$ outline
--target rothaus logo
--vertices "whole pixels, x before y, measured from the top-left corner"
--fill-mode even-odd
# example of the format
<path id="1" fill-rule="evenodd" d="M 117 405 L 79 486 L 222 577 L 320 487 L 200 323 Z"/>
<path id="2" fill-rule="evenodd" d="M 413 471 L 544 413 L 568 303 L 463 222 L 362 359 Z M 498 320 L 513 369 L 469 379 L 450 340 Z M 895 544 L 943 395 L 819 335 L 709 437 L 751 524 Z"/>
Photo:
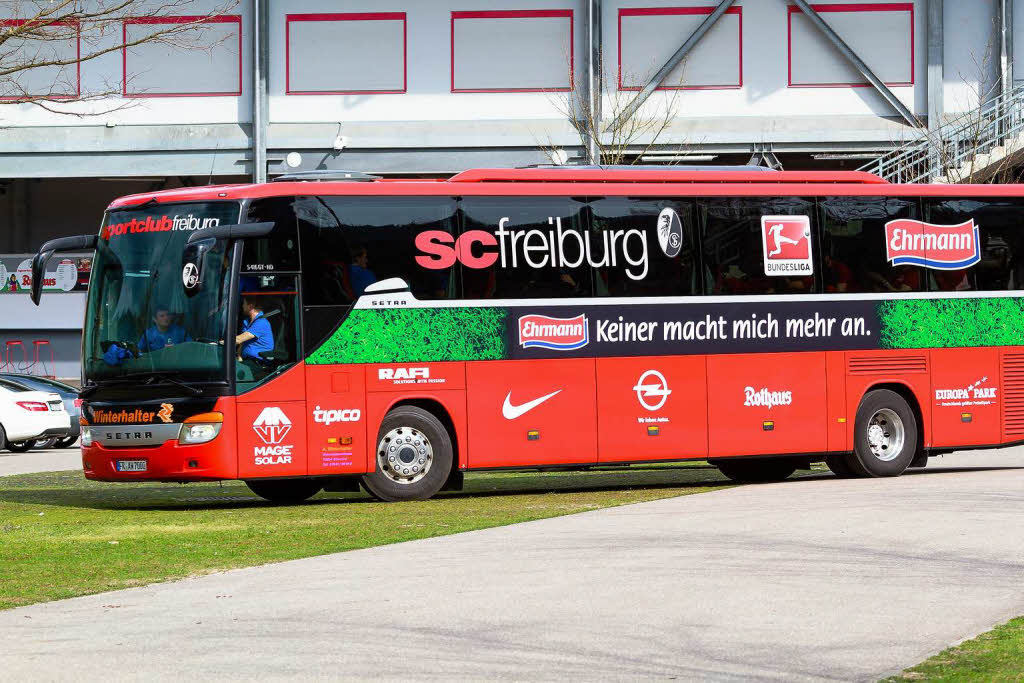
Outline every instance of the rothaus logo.
<path id="1" fill-rule="evenodd" d="M 980 261 L 979 231 L 972 219 L 958 225 L 936 225 L 908 219 L 898 219 L 886 223 L 885 232 L 887 259 L 894 265 L 916 265 L 939 270 L 957 270 L 969 267 Z"/>
<path id="2" fill-rule="evenodd" d="M 572 350 L 581 348 L 589 343 L 588 325 L 586 316 L 582 314 L 573 318 L 556 318 L 535 314 L 519 317 L 519 344 L 525 348 L 536 347 L 557 350 Z"/>
<path id="3" fill-rule="evenodd" d="M 612 229 L 585 233 L 577 230 L 563 228 L 561 217 L 548 217 L 549 229 L 511 230 L 506 227 L 512 218 L 502 217 L 494 234 L 481 230 L 466 231 L 456 239 L 448 232 L 437 230 L 423 231 L 416 236 L 415 244 L 421 255 L 416 256 L 416 262 L 422 267 L 430 269 L 443 269 L 451 267 L 457 261 L 471 269 L 486 269 L 500 262 L 500 268 L 576 268 L 586 263 L 595 268 L 624 266 L 628 277 L 634 280 L 643 280 L 648 272 L 648 247 L 646 234 L 638 229 Z"/>
<path id="4" fill-rule="evenodd" d="M 255 465 L 265 465 L 292 464 L 292 445 L 280 445 L 290 431 L 292 423 L 280 407 L 266 407 L 253 423 L 253 429 L 263 442 L 268 445 L 254 447 Z"/>
<path id="5" fill-rule="evenodd" d="M 317 423 L 328 425 L 338 422 L 358 422 L 361 418 L 361 411 L 358 409 L 333 409 L 323 410 L 318 404 L 313 413 L 314 421 Z"/>
<path id="6" fill-rule="evenodd" d="M 744 406 L 773 408 L 779 406 L 792 405 L 792 391 L 772 391 L 766 388 L 756 389 L 748 385 L 744 390 L 745 400 L 743 404 Z"/>

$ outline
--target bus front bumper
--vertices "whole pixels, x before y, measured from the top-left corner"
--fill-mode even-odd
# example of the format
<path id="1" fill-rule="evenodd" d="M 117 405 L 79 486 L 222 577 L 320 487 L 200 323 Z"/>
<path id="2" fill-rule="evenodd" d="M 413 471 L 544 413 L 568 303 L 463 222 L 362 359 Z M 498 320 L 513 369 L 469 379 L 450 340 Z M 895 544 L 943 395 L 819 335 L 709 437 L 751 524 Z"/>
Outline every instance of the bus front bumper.
<path id="1" fill-rule="evenodd" d="M 232 479 L 237 478 L 237 459 L 225 440 L 218 438 L 208 443 L 195 445 L 180 445 L 177 440 L 170 440 L 158 446 L 146 447 L 109 447 L 96 443 L 81 448 L 84 474 L 87 479 L 101 481 L 166 481 L 181 482 Z"/>

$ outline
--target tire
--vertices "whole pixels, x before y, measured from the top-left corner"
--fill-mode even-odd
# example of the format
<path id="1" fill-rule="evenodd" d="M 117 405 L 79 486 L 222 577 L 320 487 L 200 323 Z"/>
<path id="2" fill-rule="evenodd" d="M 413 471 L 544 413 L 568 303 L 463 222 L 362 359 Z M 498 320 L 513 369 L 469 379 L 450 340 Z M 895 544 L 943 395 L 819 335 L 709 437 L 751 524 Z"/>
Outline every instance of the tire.
<path id="1" fill-rule="evenodd" d="M 374 471 L 363 477 L 363 485 L 371 495 L 380 500 L 388 502 L 429 499 L 441 489 L 451 473 L 453 462 L 453 451 L 451 437 L 442 423 L 430 412 L 414 406 L 400 406 L 390 411 L 381 422 L 378 432 Z"/>
<path id="2" fill-rule="evenodd" d="M 246 480 L 246 484 L 253 493 L 273 503 L 280 504 L 295 504 L 303 502 L 320 492 L 323 487 L 321 481 L 308 479 L 290 479 L 286 480 Z"/>
<path id="3" fill-rule="evenodd" d="M 37 440 L 33 447 L 37 449 L 42 450 L 48 449 L 53 447 L 57 440 L 56 438 L 48 438 L 50 439 Z"/>
<path id="4" fill-rule="evenodd" d="M 8 442 L 7 447 L 8 450 L 15 453 L 25 453 L 35 446 L 37 440 L 29 440 L 16 443 Z"/>
<path id="5" fill-rule="evenodd" d="M 914 459 L 918 449 L 918 427 L 915 415 L 906 400 L 897 393 L 886 389 L 878 389 L 870 392 L 864 396 L 857 410 L 854 432 L 854 453 L 846 457 L 847 464 L 856 475 L 867 477 L 885 477 L 898 476 L 906 470 Z"/>
<path id="6" fill-rule="evenodd" d="M 58 439 L 54 445 L 55 448 L 59 448 L 63 449 L 68 448 L 74 445 L 78 440 L 78 436 L 69 436 Z"/>
<path id="7" fill-rule="evenodd" d="M 3 450 L 7 445 L 6 432 L 2 424 L 0 424 L 0 450 Z"/>
<path id="8" fill-rule="evenodd" d="M 759 483 L 779 481 L 784 480 L 795 472 L 797 468 L 796 464 L 786 459 L 773 458 L 752 460 L 742 459 L 716 459 L 711 461 L 725 476 L 734 481 L 748 483 Z"/>
<path id="9" fill-rule="evenodd" d="M 850 466 L 848 462 L 848 455 L 844 454 L 838 454 L 836 455 L 830 455 L 826 456 L 825 461 L 828 467 L 837 478 L 854 478 L 859 476 Z"/>

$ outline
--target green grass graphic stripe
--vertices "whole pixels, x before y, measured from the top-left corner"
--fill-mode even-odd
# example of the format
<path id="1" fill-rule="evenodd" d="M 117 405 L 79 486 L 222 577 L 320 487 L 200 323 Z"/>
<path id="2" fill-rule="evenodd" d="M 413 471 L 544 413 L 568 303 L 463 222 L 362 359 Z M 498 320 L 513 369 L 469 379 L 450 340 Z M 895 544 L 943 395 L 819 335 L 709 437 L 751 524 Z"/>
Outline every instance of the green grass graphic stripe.
<path id="1" fill-rule="evenodd" d="M 880 344 L 884 349 L 918 348 L 949 348 L 1018 345 L 1024 343 L 1024 300 L 1017 298 L 952 298 L 948 299 L 911 299 L 887 301 L 878 304 L 878 315 L 881 323 Z"/>
<path id="2" fill-rule="evenodd" d="M 311 364 L 426 362 L 503 359 L 507 356 L 504 329 L 507 310 L 503 308 L 459 308 L 355 309 L 330 337 L 306 359 Z"/>

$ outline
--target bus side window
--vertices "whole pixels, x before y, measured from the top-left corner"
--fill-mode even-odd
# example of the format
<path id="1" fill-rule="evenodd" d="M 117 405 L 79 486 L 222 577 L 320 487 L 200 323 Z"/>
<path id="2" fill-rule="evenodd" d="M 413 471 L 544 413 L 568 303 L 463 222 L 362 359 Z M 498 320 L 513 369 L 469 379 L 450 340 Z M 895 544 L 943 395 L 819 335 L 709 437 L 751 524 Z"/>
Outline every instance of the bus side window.
<path id="1" fill-rule="evenodd" d="M 923 291 L 927 283 L 921 268 L 914 265 L 893 265 L 887 258 L 885 224 L 894 219 L 919 219 L 918 200 L 886 197 L 851 197 L 824 197 L 818 203 L 820 215 L 823 290 L 827 293 Z"/>
<path id="2" fill-rule="evenodd" d="M 264 272 L 299 271 L 299 251 L 292 197 L 255 200 L 250 206 L 246 217 L 249 222 L 274 222 L 275 226 L 271 234 L 264 238 L 246 239 L 242 267 L 242 271 Z"/>
<path id="3" fill-rule="evenodd" d="M 697 256 L 694 228 L 694 208 L 691 200 L 618 197 L 596 198 L 589 203 L 591 213 L 591 242 L 602 245 L 607 241 L 623 242 L 625 250 L 615 264 L 605 263 L 595 269 L 595 291 L 598 296 L 685 296 L 702 294 L 706 277 L 701 274 Z"/>
<path id="4" fill-rule="evenodd" d="M 458 259 L 461 263 L 465 299 L 504 298 L 544 298 L 587 297 L 592 295 L 592 275 L 584 248 L 585 241 L 591 236 L 585 230 L 584 201 L 565 197 L 466 197 L 460 201 L 464 222 L 458 248 Z M 604 257 L 603 247 L 593 243 L 590 253 L 593 261 Z M 443 244 L 437 246 L 438 255 L 448 253 Z M 621 251 L 624 246 L 620 243 L 615 246 Z"/>
<path id="5" fill-rule="evenodd" d="M 704 265 L 710 273 L 707 292 L 713 294 L 757 295 L 762 294 L 800 294 L 816 291 L 816 275 L 819 271 L 815 241 L 813 200 L 793 197 L 716 197 L 697 199 L 697 221 L 700 226 Z M 781 272 L 777 275 L 767 275 L 765 262 L 766 243 L 770 249 L 794 255 L 804 254 L 812 260 L 812 275 L 797 272 Z M 791 217 L 795 220 L 783 228 L 781 220 L 763 226 L 762 217 Z M 799 231 L 801 222 L 811 226 L 810 239 Z"/>
<path id="6" fill-rule="evenodd" d="M 416 246 L 420 234 L 434 232 L 448 234 L 453 239 L 457 235 L 456 201 L 447 197 L 368 197 L 314 196 L 297 199 L 296 206 L 302 241 L 304 303 L 308 306 L 347 306 L 363 295 L 369 284 L 389 278 L 401 278 L 409 285 L 413 295 L 420 300 L 450 299 L 458 296 L 458 283 L 451 265 L 440 267 L 423 267 L 418 259 L 422 255 Z"/>
<path id="7" fill-rule="evenodd" d="M 954 226 L 972 220 L 979 233 L 979 262 L 966 269 L 948 271 L 932 270 L 930 279 L 933 291 L 981 290 L 990 291 L 1024 289 L 1024 263 L 1018 255 L 1024 247 L 1024 235 L 1018 226 L 1020 212 L 1024 209 L 1024 202 L 1014 198 L 937 198 L 924 200 L 925 220 L 932 224 Z"/>

